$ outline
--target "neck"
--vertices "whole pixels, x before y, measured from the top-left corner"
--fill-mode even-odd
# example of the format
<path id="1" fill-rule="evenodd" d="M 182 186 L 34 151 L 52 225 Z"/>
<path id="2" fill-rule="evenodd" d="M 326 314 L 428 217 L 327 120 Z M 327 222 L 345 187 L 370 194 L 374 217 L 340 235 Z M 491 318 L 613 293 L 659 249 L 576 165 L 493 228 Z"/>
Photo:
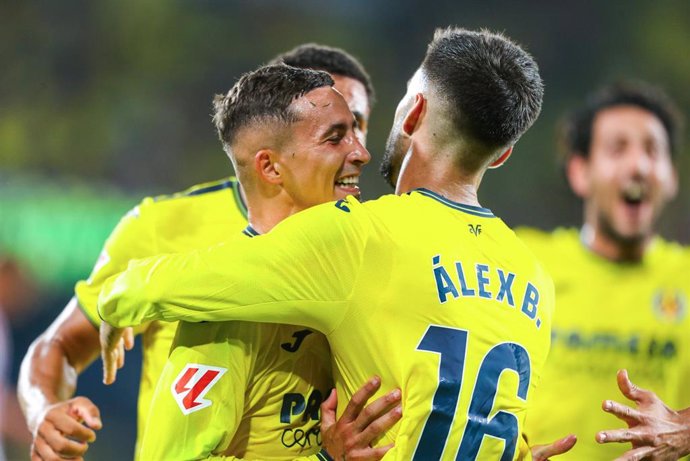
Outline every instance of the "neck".
<path id="1" fill-rule="evenodd" d="M 456 202 L 474 206 L 480 206 L 477 195 L 477 191 L 483 175 L 483 171 L 472 174 L 466 174 L 457 167 L 455 154 L 448 152 L 428 152 L 421 148 L 413 142 L 402 163 L 396 188 L 396 194 L 400 195 L 418 188 L 426 188 L 440 194 L 449 199 Z"/>
<path id="2" fill-rule="evenodd" d="M 651 235 L 643 238 L 626 240 L 615 237 L 606 232 L 599 226 L 595 226 L 586 223 L 582 228 L 580 233 L 582 243 L 597 255 L 614 262 L 637 262 L 641 261 L 653 238 Z"/>
<path id="3" fill-rule="evenodd" d="M 293 202 L 281 188 L 280 190 L 273 193 L 261 193 L 245 192 L 245 196 L 248 212 L 248 217 L 249 223 L 258 233 L 263 234 L 268 232 L 280 222 L 298 211 Z"/>

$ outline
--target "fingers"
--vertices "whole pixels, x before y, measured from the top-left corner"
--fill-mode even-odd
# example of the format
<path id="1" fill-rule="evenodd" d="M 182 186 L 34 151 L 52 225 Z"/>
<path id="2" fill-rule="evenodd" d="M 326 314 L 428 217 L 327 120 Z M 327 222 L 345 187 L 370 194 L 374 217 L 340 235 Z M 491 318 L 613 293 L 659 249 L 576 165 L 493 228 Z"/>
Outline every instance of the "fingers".
<path id="1" fill-rule="evenodd" d="M 622 429 L 602 431 L 598 432 L 595 437 L 598 443 L 607 443 L 616 442 L 620 443 L 629 442 L 643 444 L 648 444 L 649 442 L 645 436 L 645 434 L 640 432 L 633 428 L 634 429 Z"/>
<path id="2" fill-rule="evenodd" d="M 622 393 L 629 399 L 638 403 L 647 402 L 649 401 L 652 393 L 633 384 L 628 375 L 627 370 L 623 369 L 618 371 L 617 376 L 617 380 L 618 386 Z"/>
<path id="3" fill-rule="evenodd" d="M 361 440 L 368 445 L 369 445 L 375 440 L 396 424 L 402 418 L 402 406 L 398 404 L 392 408 L 387 408 L 386 412 L 368 425 L 362 432 L 361 436 Z"/>
<path id="4" fill-rule="evenodd" d="M 102 427 L 102 422 L 100 416 L 100 412 L 97 406 L 87 398 L 83 397 L 75 397 L 70 404 L 70 411 L 79 421 L 83 421 L 90 429 L 100 430 Z M 90 440 L 91 443 L 94 440 Z M 94 438 L 95 440 L 95 433 Z"/>
<path id="5" fill-rule="evenodd" d="M 615 459 L 614 461 L 640 461 L 647 458 L 648 455 L 652 454 L 656 447 L 644 446 L 629 450 L 621 456 Z"/>
<path id="6" fill-rule="evenodd" d="M 127 351 L 132 350 L 134 346 L 134 332 L 132 327 L 127 327 L 126 329 L 125 327 L 123 334 L 124 342 L 124 346 Z"/>
<path id="7" fill-rule="evenodd" d="M 113 327 L 106 322 L 102 322 L 100 328 L 101 355 L 103 363 L 103 381 L 106 385 L 111 384 L 115 381 L 118 368 L 121 368 L 124 363 L 124 354 L 122 337 L 125 329 L 120 329 Z"/>
<path id="8" fill-rule="evenodd" d="M 333 388 L 330 393 L 327 399 L 323 401 L 320 407 L 321 415 L 321 431 L 324 432 L 329 430 L 336 422 L 337 398 L 337 393 L 335 388 Z"/>
<path id="9" fill-rule="evenodd" d="M 355 426 L 357 430 L 361 431 L 382 415 L 395 407 L 400 401 L 401 397 L 401 393 L 399 389 L 394 389 L 394 390 L 379 398 L 365 407 L 355 421 Z"/>
<path id="10" fill-rule="evenodd" d="M 88 444 L 84 442 L 79 442 L 69 438 L 68 434 L 78 432 L 73 426 L 68 433 L 63 433 L 57 429 L 55 425 L 49 424 L 42 424 L 38 429 L 34 444 L 40 457 L 44 459 L 51 459 L 54 457 L 70 457 L 83 455 L 88 449 Z M 73 420 L 71 420 L 75 425 L 80 425 Z"/>
<path id="11" fill-rule="evenodd" d="M 571 434 L 550 444 L 537 446 L 533 447 L 531 451 L 534 461 L 547 461 L 550 457 L 562 454 L 570 450 L 577 443 L 577 436 Z"/>
<path id="12" fill-rule="evenodd" d="M 103 363 L 103 383 L 107 385 L 111 384 L 115 381 L 118 367 L 117 368 L 118 362 L 117 358 L 118 352 L 116 348 L 112 350 L 102 350 L 101 354 Z"/>
<path id="13" fill-rule="evenodd" d="M 627 423 L 631 427 L 636 425 L 643 421 L 644 415 L 639 411 L 630 407 L 611 400 L 605 400 L 602 404 L 602 409 L 606 412 L 610 413 Z"/>
<path id="14" fill-rule="evenodd" d="M 352 396 L 341 418 L 342 423 L 349 423 L 354 421 L 358 417 L 368 400 L 377 392 L 381 385 L 381 381 L 378 376 L 374 376 Z"/>
<path id="15" fill-rule="evenodd" d="M 377 461 L 383 458 L 383 457 L 388 451 L 394 447 L 394 444 L 390 444 L 388 445 L 376 448 L 370 448 L 368 456 L 366 459 L 370 461 Z"/>

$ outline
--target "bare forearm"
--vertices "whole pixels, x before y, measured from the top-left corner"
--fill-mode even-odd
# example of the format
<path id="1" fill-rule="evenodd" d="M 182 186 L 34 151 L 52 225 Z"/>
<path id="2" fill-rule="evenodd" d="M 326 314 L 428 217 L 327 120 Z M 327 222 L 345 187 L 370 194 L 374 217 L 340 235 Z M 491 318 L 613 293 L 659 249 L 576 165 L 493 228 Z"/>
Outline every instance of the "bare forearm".
<path id="1" fill-rule="evenodd" d="M 75 391 L 78 374 L 98 357 L 98 332 L 88 321 L 73 301 L 48 329 L 33 342 L 22 362 L 17 389 L 18 398 L 29 427 L 33 432 L 37 422 L 49 406 L 55 403 L 69 399 Z"/>

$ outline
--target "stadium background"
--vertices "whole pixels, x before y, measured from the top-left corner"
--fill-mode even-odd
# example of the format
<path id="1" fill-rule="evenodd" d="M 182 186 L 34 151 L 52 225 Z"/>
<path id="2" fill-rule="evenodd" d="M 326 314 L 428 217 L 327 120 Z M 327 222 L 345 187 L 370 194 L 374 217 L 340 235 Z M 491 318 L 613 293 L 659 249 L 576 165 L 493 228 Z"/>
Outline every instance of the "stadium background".
<path id="1" fill-rule="evenodd" d="M 376 172 L 397 101 L 404 94 L 406 81 L 418 65 L 435 27 L 450 24 L 503 31 L 526 47 L 537 59 L 547 88 L 541 117 L 519 143 L 508 166 L 487 174 L 479 199 L 511 225 L 532 225 L 548 229 L 558 225 L 577 225 L 581 205 L 567 190 L 557 163 L 554 129 L 562 113 L 600 83 L 623 77 L 642 78 L 661 85 L 677 102 L 686 118 L 690 113 L 690 61 L 687 50 L 690 39 L 690 1 L 670 1 L 476 1 L 350 0 L 343 2 L 316 0 L 235 0 L 118 0 L 71 0 L 60 2 L 30 0 L 0 5 L 0 250 L 25 264 L 35 282 L 37 296 L 12 324 L 14 347 L 12 380 L 16 380 L 18 365 L 30 341 L 46 327 L 69 299 L 74 281 L 87 276 L 108 233 L 120 216 L 146 194 L 164 194 L 229 174 L 231 170 L 210 123 L 210 100 L 214 93 L 227 91 L 239 75 L 296 44 L 312 41 L 344 48 L 359 58 L 371 74 L 378 96 L 371 118 L 368 143 L 373 159 L 361 182 L 366 199 L 390 192 Z M 132 353 L 113 390 L 100 385 L 100 363 L 95 364 L 80 381 L 79 393 L 92 397 L 101 407 L 105 425 L 87 459 L 126 459 L 132 451 L 138 361 Z M 681 193 L 662 220 L 663 235 L 690 244 L 690 164 L 687 134 L 680 158 Z"/>

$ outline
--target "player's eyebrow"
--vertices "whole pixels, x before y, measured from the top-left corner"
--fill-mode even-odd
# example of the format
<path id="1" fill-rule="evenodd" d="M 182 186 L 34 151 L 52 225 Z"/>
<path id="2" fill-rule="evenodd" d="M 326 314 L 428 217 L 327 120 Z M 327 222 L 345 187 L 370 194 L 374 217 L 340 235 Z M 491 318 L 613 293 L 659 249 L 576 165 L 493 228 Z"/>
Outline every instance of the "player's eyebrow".
<path id="1" fill-rule="evenodd" d="M 349 126 L 345 123 L 341 122 L 340 123 L 336 123 L 329 126 L 323 133 L 320 137 L 322 138 L 326 138 L 337 132 L 343 132 L 347 131 L 348 127 Z"/>

